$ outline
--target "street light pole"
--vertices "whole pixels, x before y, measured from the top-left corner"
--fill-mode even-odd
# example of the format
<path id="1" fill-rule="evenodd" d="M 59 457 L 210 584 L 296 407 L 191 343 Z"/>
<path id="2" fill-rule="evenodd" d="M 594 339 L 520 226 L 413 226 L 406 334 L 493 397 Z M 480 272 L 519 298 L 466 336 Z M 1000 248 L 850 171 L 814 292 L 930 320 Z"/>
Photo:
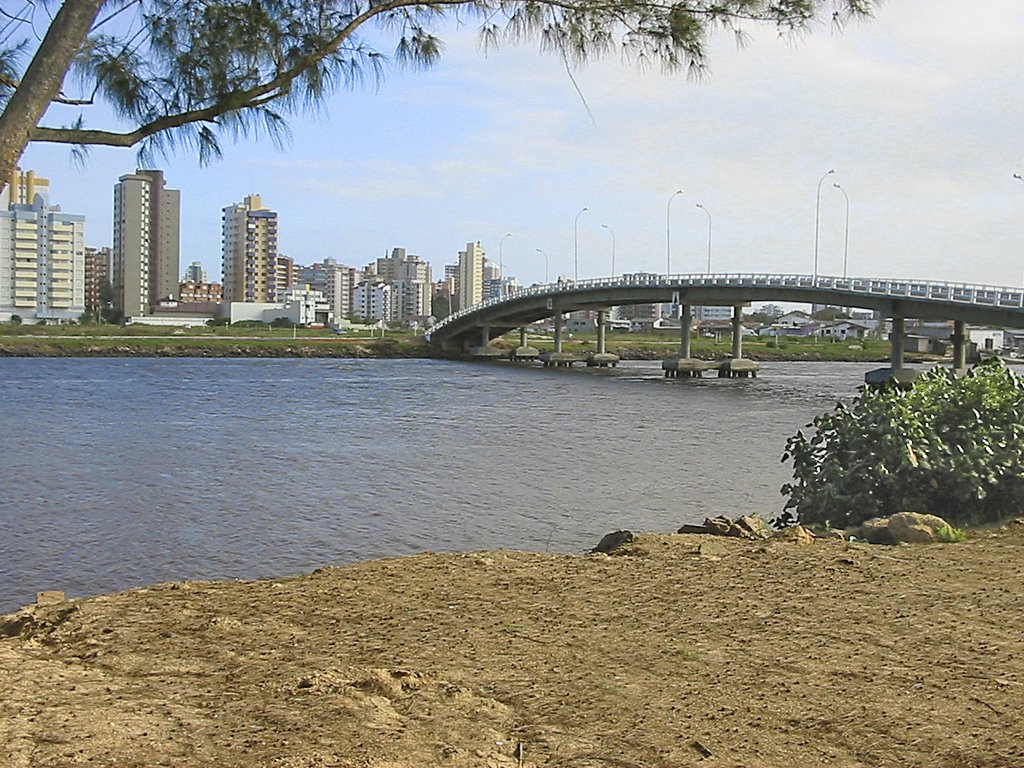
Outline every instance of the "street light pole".
<path id="1" fill-rule="evenodd" d="M 615 232 L 606 224 L 601 224 L 601 227 L 606 229 L 610 234 L 612 239 L 611 262 L 611 276 L 615 277 L 615 265 L 616 243 Z"/>
<path id="2" fill-rule="evenodd" d="M 848 262 L 848 245 L 849 227 L 850 207 L 849 196 L 843 187 L 838 183 L 833 183 L 834 187 L 843 193 L 846 205 L 845 221 L 844 240 L 843 278 L 847 278 Z"/>
<path id="3" fill-rule="evenodd" d="M 512 233 L 506 233 L 499 242 L 499 297 L 504 296 L 504 284 L 503 257 L 503 243 L 507 238 L 512 236 Z"/>
<path id="4" fill-rule="evenodd" d="M 584 206 L 576 215 L 574 221 L 574 281 L 578 281 L 578 220 L 581 214 L 589 210 L 589 207 Z"/>
<path id="5" fill-rule="evenodd" d="M 672 200 L 678 195 L 683 194 L 684 190 L 679 189 L 670 196 L 667 203 L 666 216 L 666 275 L 671 274 L 671 216 L 670 216 Z"/>
<path id="6" fill-rule="evenodd" d="M 815 217 L 814 252 L 814 264 L 813 277 L 816 284 L 818 273 L 818 254 L 819 232 L 820 204 L 820 198 L 821 186 L 825 178 L 829 175 L 836 173 L 836 169 L 829 169 L 819 180 L 817 185 Z"/>
<path id="7" fill-rule="evenodd" d="M 545 272 L 544 283 L 547 284 L 548 282 L 548 259 L 547 255 L 543 250 L 539 248 L 535 248 L 536 251 L 541 254 L 544 258 L 545 268 Z"/>
<path id="8" fill-rule="evenodd" d="M 707 274 L 711 273 L 712 241 L 712 218 L 708 209 L 702 204 L 698 202 L 695 206 L 705 211 L 708 221 L 708 239 L 707 266 Z"/>

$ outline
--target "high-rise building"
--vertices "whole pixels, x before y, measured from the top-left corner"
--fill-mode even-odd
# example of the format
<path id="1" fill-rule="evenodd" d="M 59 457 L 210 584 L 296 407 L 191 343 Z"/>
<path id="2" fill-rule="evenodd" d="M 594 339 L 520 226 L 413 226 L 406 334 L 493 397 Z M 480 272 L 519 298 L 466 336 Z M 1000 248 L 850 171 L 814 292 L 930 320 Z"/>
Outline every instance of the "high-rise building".
<path id="1" fill-rule="evenodd" d="M 298 268 L 293 258 L 279 253 L 276 262 L 276 287 L 275 292 L 276 300 L 281 300 L 285 292 L 298 285 Z"/>
<path id="2" fill-rule="evenodd" d="M 193 261 L 188 267 L 182 279 L 182 282 L 204 283 L 208 282 L 206 270 L 199 261 Z"/>
<path id="3" fill-rule="evenodd" d="M 85 216 L 62 213 L 60 207 L 49 205 L 49 182 L 30 171 L 23 174 L 16 170 L 7 190 L 0 198 L 4 206 L 0 212 L 0 321 L 10 321 L 15 314 L 25 322 L 78 320 L 85 310 L 85 259 L 84 238 Z"/>
<path id="4" fill-rule="evenodd" d="M 432 287 L 431 266 L 417 255 L 408 254 L 405 248 L 394 248 L 390 256 L 376 260 L 375 270 L 377 275 L 393 286 L 394 321 L 424 320 L 432 314 Z"/>
<path id="5" fill-rule="evenodd" d="M 466 246 L 466 251 L 459 251 L 458 274 L 459 308 L 463 309 L 474 305 L 482 301 L 484 288 L 483 269 L 485 258 L 484 250 L 479 242 L 469 242 Z"/>
<path id="6" fill-rule="evenodd" d="M 394 290 L 392 284 L 381 281 L 376 282 L 368 280 L 360 283 L 353 292 L 353 303 L 352 314 L 367 320 L 390 322 L 394 320 Z"/>
<path id="7" fill-rule="evenodd" d="M 260 195 L 249 195 L 240 203 L 223 208 L 222 233 L 223 295 L 226 302 L 275 302 L 278 297 L 278 222 L 277 213 L 264 207 Z"/>
<path id="8" fill-rule="evenodd" d="M 113 250 L 109 247 L 96 248 L 85 247 L 85 306 L 86 310 L 95 314 L 103 308 L 105 302 L 104 295 L 110 289 L 110 275 L 112 270 Z"/>
<path id="9" fill-rule="evenodd" d="M 339 263 L 335 259 L 328 258 L 321 262 L 315 263 L 307 267 L 301 267 L 298 271 L 298 283 L 319 291 L 323 294 L 330 305 L 335 319 L 347 318 L 353 314 L 353 294 L 359 273 L 356 269 Z"/>
<path id="10" fill-rule="evenodd" d="M 180 212 L 180 191 L 166 188 L 163 172 L 159 170 L 138 170 L 120 178 L 114 190 L 113 257 L 112 280 L 115 306 L 127 317 L 151 314 L 162 300 L 177 300 L 179 280 Z"/>

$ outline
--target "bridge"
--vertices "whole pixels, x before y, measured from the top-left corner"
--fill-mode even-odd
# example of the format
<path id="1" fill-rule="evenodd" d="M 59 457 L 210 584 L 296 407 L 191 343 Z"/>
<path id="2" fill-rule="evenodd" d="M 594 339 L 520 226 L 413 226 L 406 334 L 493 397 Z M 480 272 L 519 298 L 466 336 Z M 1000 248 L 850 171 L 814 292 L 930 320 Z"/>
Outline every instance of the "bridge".
<path id="1" fill-rule="evenodd" d="M 453 314 L 436 324 L 427 335 L 428 340 L 447 349 L 486 349 L 492 339 L 536 321 L 578 310 L 598 310 L 598 355 L 606 354 L 604 343 L 604 311 L 611 306 L 672 302 L 681 306 L 680 352 L 675 367 L 681 375 L 698 375 L 701 363 L 690 359 L 691 307 L 696 305 L 733 306 L 733 361 L 742 360 L 741 308 L 755 301 L 778 301 L 860 308 L 874 311 L 892 320 L 892 356 L 888 376 L 899 379 L 904 369 L 904 322 L 907 318 L 953 322 L 954 368 L 965 368 L 965 331 L 967 323 L 1024 328 L 1024 288 L 985 286 L 946 282 L 789 274 L 703 274 L 661 275 L 647 273 L 536 286 L 487 300 Z M 555 355 L 561 354 L 562 322 L 555 322 Z M 744 365 L 735 365 L 741 376 Z"/>

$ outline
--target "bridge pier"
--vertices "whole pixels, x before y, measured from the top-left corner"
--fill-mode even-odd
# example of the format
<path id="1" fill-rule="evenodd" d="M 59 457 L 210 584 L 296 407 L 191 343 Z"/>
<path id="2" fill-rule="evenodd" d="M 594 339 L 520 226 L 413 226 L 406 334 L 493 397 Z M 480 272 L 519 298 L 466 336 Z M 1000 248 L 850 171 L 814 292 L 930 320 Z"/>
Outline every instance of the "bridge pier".
<path id="1" fill-rule="evenodd" d="M 597 352 L 591 355 L 587 359 L 587 367 L 616 367 L 620 359 L 618 355 L 607 353 L 606 346 L 606 318 L 607 314 L 606 310 L 599 310 L 597 314 Z"/>
<path id="2" fill-rule="evenodd" d="M 528 339 L 527 328 L 524 326 L 519 329 L 520 337 L 520 342 L 518 347 L 511 352 L 510 356 L 510 360 L 514 361 L 527 360 L 535 360 L 539 357 L 540 353 L 538 349 L 528 345 Z"/>
<path id="3" fill-rule="evenodd" d="M 679 303 L 680 335 L 679 357 L 663 360 L 662 367 L 665 378 L 700 378 L 705 370 L 709 369 L 709 364 L 704 361 L 691 358 L 692 309 L 689 304 Z"/>
<path id="4" fill-rule="evenodd" d="M 756 378 L 759 367 L 754 361 L 742 359 L 742 305 L 734 305 L 732 321 L 732 358 L 721 362 L 718 366 L 718 378 Z"/>
<path id="5" fill-rule="evenodd" d="M 554 331 L 553 352 L 558 353 L 562 353 L 562 327 L 564 318 L 562 312 L 558 311 L 555 315 Z"/>
<path id="6" fill-rule="evenodd" d="M 953 370 L 957 373 L 964 373 L 966 370 L 966 323 L 962 320 L 954 320 L 954 331 L 951 338 L 953 346 Z"/>
<path id="7" fill-rule="evenodd" d="M 891 346 L 890 359 L 890 367 L 876 369 L 865 374 L 865 383 L 870 386 L 883 386 L 891 383 L 907 387 L 911 386 L 919 375 L 918 371 L 904 368 L 905 340 L 905 316 L 901 313 L 895 310 L 892 315 L 892 329 L 889 337 Z"/>

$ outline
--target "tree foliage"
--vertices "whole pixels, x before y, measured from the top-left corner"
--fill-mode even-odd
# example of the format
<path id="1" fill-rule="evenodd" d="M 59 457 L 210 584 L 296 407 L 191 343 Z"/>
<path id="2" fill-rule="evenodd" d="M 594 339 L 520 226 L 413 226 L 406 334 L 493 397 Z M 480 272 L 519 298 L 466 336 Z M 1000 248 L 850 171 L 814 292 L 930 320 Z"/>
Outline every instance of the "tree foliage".
<path id="1" fill-rule="evenodd" d="M 574 65 L 616 51 L 639 63 L 659 62 L 665 69 L 700 74 L 706 67 L 705 46 L 710 34 L 724 28 L 742 37 L 745 23 L 770 24 L 782 31 L 802 31 L 816 19 L 827 18 L 834 24 L 871 13 L 876 0 L 440 0 L 425 3 L 408 0 L 64 0 L 51 22 L 39 0 L 26 0 L 20 11 L 5 3 L 0 26 L 0 178 L 16 162 L 27 141 L 138 146 L 142 157 L 181 145 L 196 150 L 203 160 L 219 155 L 222 137 L 264 132 L 277 141 L 287 136 L 286 116 L 318 106 L 334 90 L 380 79 L 387 62 L 416 67 L 431 66 L 443 53 L 442 33 L 473 24 L 484 47 L 531 40 Z M 52 100 L 73 107 L 72 118 L 63 125 L 42 125 L 39 120 Z M 98 128 L 90 124 L 90 107 L 103 101 L 112 107 L 121 125 Z M 22 145 L 11 160 L 3 137 L 12 135 Z M 8 114 L 19 93 L 29 102 Z M 43 43 L 35 44 L 45 27 Z"/>
<path id="2" fill-rule="evenodd" d="M 1024 380 L 996 359 L 972 369 L 966 376 L 958 378 L 948 369 L 938 368 L 922 376 L 909 391 L 894 387 L 867 389 L 849 406 L 839 403 L 833 412 L 816 417 L 811 425 L 815 433 L 809 437 L 800 431 L 788 441 L 783 461 L 793 459 L 793 481 L 781 489 L 788 497 L 781 522 L 846 527 L 901 511 L 919 511 L 938 515 L 955 525 L 973 525 L 992 522 L 1019 514 L 1024 502 Z"/>

